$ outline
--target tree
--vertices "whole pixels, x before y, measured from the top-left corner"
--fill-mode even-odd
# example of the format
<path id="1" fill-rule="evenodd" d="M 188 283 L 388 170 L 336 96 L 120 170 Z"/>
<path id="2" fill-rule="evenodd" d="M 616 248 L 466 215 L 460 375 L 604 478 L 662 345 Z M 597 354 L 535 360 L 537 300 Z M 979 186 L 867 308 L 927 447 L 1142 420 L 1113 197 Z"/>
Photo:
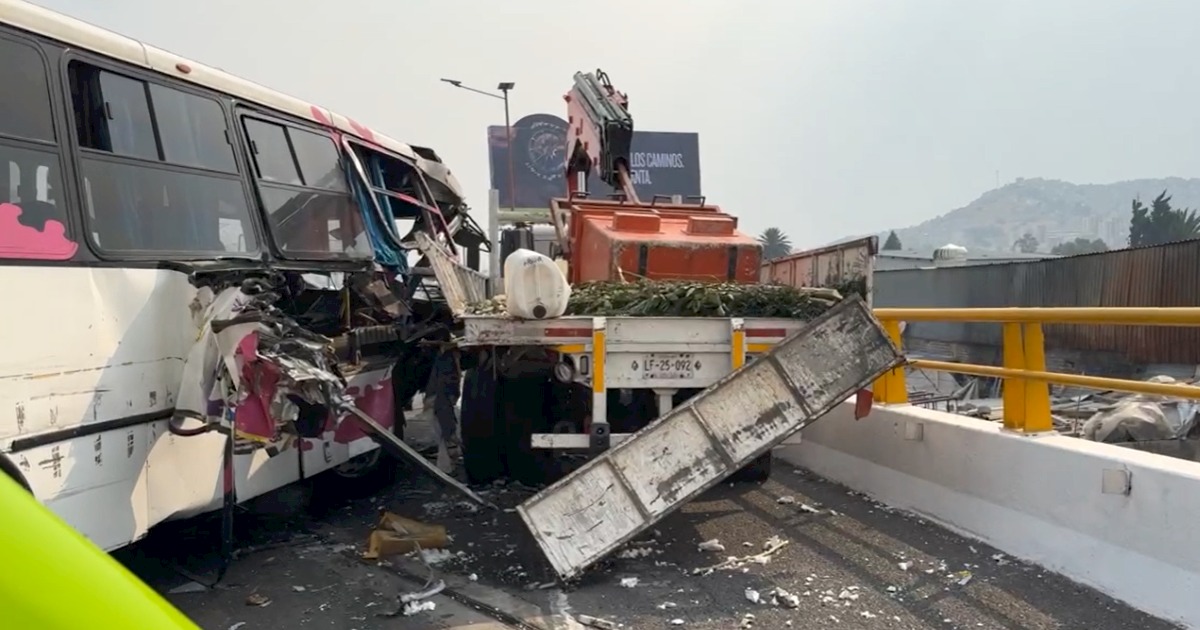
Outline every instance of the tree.
<path id="1" fill-rule="evenodd" d="M 1083 254 L 1107 251 L 1109 249 L 1106 243 L 1101 239 L 1090 240 L 1085 238 L 1080 237 L 1071 241 L 1058 244 L 1051 249 L 1050 253 L 1054 255 L 1065 256 L 1071 256 Z"/>
<path id="2" fill-rule="evenodd" d="M 1129 236 L 1129 245 L 1133 247 L 1149 246 L 1194 238 L 1200 235 L 1200 215 L 1194 210 L 1184 208 L 1173 209 L 1170 204 L 1171 198 L 1165 190 L 1156 197 L 1148 208 L 1137 199 L 1132 200 Z"/>
<path id="3" fill-rule="evenodd" d="M 768 260 L 785 256 L 791 253 L 793 248 L 789 238 L 780 228 L 770 227 L 765 230 L 758 236 L 758 240 L 763 248 L 763 256 L 765 260 Z"/>
<path id="4" fill-rule="evenodd" d="M 893 230 L 889 232 L 889 233 L 881 249 L 887 251 L 899 250 L 903 249 L 902 244 L 895 231 Z"/>
<path id="5" fill-rule="evenodd" d="M 1013 243 L 1013 249 L 1020 252 L 1029 254 L 1034 253 L 1038 250 L 1039 243 L 1036 237 L 1034 237 L 1032 233 L 1026 231 L 1018 240 Z"/>

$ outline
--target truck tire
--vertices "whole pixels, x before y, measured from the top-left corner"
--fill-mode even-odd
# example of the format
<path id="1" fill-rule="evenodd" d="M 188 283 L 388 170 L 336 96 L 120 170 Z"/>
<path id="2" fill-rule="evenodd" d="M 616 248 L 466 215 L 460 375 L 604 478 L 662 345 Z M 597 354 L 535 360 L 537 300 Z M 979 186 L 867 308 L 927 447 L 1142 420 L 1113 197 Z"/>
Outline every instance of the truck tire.
<path id="1" fill-rule="evenodd" d="M 756 483 L 765 482 L 771 475 L 773 456 L 771 450 L 753 460 L 745 466 L 731 475 L 730 481 L 737 483 Z"/>
<path id="2" fill-rule="evenodd" d="M 534 432 L 548 432 L 548 401 L 550 382 L 545 376 L 528 375 L 501 379 L 497 396 L 500 406 L 499 417 L 505 431 L 504 450 L 505 469 L 511 479 L 529 486 L 540 486 L 553 477 L 556 469 L 554 453 L 532 448 L 531 437 Z"/>
<path id="3" fill-rule="evenodd" d="M 472 484 L 489 484 L 503 477 L 505 473 L 504 448 L 505 433 L 498 403 L 498 383 L 490 362 L 484 362 L 478 366 L 465 372 L 460 417 L 460 429 L 464 468 L 468 482 Z"/>

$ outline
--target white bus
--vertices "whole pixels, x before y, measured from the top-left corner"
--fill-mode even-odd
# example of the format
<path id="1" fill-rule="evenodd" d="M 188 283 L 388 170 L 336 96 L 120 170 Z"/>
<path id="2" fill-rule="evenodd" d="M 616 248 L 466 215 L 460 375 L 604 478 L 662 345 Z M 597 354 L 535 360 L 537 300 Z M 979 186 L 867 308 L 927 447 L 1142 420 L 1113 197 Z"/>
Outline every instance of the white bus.
<path id="1" fill-rule="evenodd" d="M 111 550 L 139 539 L 156 523 L 214 510 L 223 503 L 223 434 L 183 425 L 175 411 L 186 359 L 199 334 L 193 305 L 204 278 L 257 274 L 275 279 L 280 307 L 305 328 L 332 339 L 357 404 L 389 427 L 399 418 L 397 396 L 407 396 L 424 384 L 411 346 L 397 340 L 443 316 L 438 303 L 413 298 L 436 294 L 420 272 L 410 238 L 424 230 L 456 257 L 463 251 L 453 244 L 467 219 L 460 187 L 433 151 L 397 142 L 345 117 L 152 46 L 18 0 L 0 2 L 0 260 L 0 286 L 6 294 L 0 372 L 0 468 L 101 548 Z M 281 400 L 264 383 L 237 411 L 239 432 L 232 485 L 238 502 L 331 469 L 350 477 L 367 473 L 378 459 L 376 445 L 350 423 L 310 409 L 286 419 L 272 416 Z M 243 425 L 242 412 L 268 422 L 266 433 Z"/>

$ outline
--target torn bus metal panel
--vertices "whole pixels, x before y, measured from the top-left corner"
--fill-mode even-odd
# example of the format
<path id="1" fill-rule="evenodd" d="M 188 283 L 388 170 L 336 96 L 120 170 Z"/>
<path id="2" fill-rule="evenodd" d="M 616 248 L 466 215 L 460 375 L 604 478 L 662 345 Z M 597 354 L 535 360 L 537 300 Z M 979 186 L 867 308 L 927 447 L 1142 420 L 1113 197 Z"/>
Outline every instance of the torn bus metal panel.
<path id="1" fill-rule="evenodd" d="M 341 423 L 351 421 L 392 455 L 409 460 L 479 504 L 487 505 L 486 501 L 438 469 L 405 443 L 387 426 L 359 407 L 358 398 L 378 402 L 378 396 L 368 398 L 363 392 L 350 390 L 340 367 L 335 341 L 304 328 L 276 305 L 280 295 L 269 282 L 261 278 L 247 278 L 216 293 L 207 286 L 198 291 L 193 308 L 201 323 L 200 336 L 187 358 L 171 430 L 181 436 L 195 435 L 215 429 L 232 430 L 241 453 L 263 448 L 274 457 L 300 438 L 313 438 L 331 430 L 336 434 Z M 393 402 L 378 408 L 394 410 Z"/>
<path id="2" fill-rule="evenodd" d="M 575 576 L 688 501 L 803 428 L 903 361 L 903 357 L 860 298 L 845 300 L 753 362 L 736 371 L 519 506 L 518 512 L 558 574 L 565 579 Z"/>
<path id="3" fill-rule="evenodd" d="M 467 306 L 483 301 L 488 298 L 487 278 L 478 272 L 464 266 L 451 256 L 432 238 L 424 233 L 416 233 L 417 244 L 429 263 L 437 279 L 443 298 L 455 317 L 460 317 L 466 313 Z"/>

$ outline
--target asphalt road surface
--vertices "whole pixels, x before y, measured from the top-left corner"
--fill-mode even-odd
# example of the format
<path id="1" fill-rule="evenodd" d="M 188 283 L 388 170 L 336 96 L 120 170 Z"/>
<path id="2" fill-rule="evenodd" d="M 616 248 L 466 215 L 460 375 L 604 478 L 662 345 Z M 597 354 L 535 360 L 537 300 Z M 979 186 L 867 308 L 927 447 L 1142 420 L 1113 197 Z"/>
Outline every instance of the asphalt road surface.
<path id="1" fill-rule="evenodd" d="M 372 496 L 346 499 L 315 511 L 304 488 L 289 488 L 258 500 L 237 518 L 239 543 L 245 549 L 220 585 L 209 590 L 180 572 L 207 581 L 216 565 L 215 522 L 207 517 L 163 527 L 119 557 L 201 626 L 210 630 L 253 630 L 269 628 L 396 629 L 587 628 L 578 621 L 588 615 L 627 628 L 840 628 L 845 629 L 926 628 L 1158 630 L 1177 627 L 1126 607 L 1106 596 L 910 516 L 894 511 L 779 461 L 766 484 L 720 485 L 660 523 L 653 531 L 587 572 L 579 582 L 560 587 L 515 512 L 477 509 L 430 479 L 409 475 Z M 425 563 L 413 556 L 368 563 L 358 558 L 380 509 L 446 527 L 452 540 L 446 550 L 426 552 Z M 404 615 L 398 598 L 441 578 L 449 588 L 431 599 L 433 609 Z M 769 557 L 698 575 L 693 570 L 717 564 L 728 557 L 758 555 L 773 537 L 788 543 Z M 532 490 L 511 485 L 487 488 L 487 496 L 505 509 L 520 503 Z M 724 551 L 701 551 L 700 542 L 718 541 Z"/>

